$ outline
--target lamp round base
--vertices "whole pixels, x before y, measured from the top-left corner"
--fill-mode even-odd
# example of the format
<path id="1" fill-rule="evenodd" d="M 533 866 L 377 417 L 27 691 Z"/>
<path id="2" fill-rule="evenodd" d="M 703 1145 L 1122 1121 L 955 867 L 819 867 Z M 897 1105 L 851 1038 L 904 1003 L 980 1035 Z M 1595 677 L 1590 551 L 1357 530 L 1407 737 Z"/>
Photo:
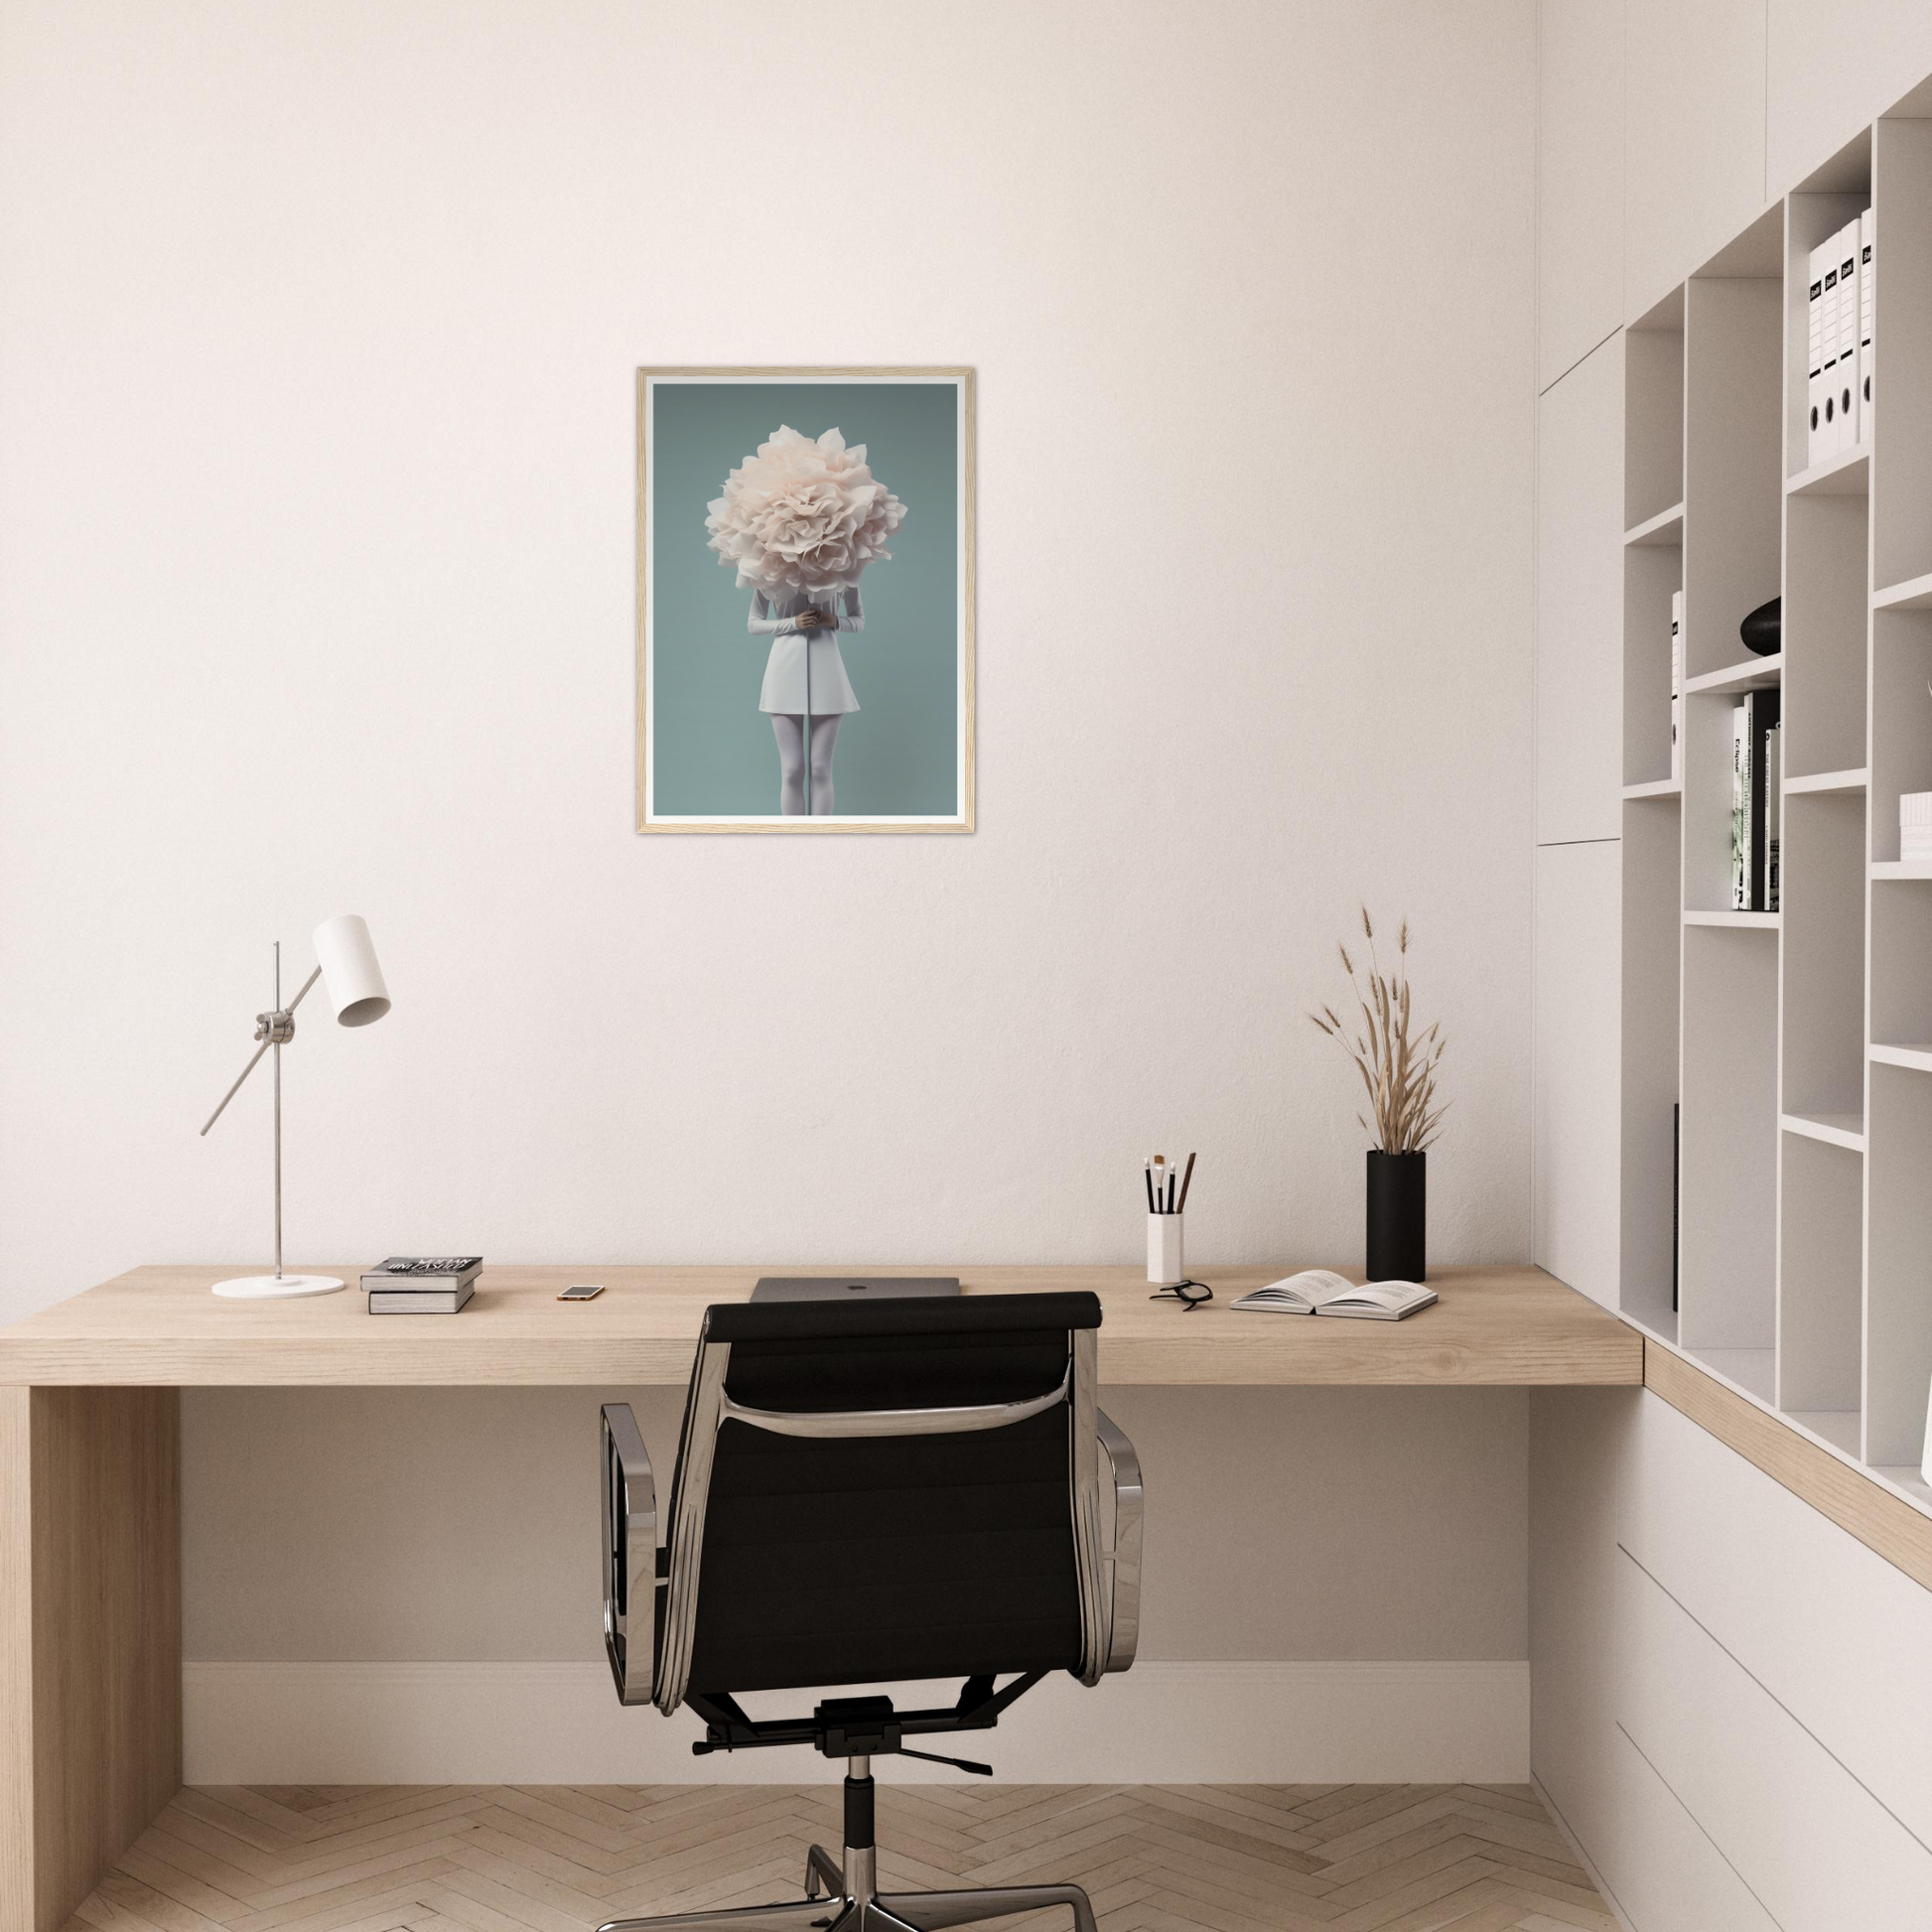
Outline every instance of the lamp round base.
<path id="1" fill-rule="evenodd" d="M 289 1299 L 340 1292 L 345 1286 L 343 1279 L 310 1275 L 284 1275 L 230 1279 L 214 1284 L 211 1291 L 215 1296 L 230 1299 Z"/>

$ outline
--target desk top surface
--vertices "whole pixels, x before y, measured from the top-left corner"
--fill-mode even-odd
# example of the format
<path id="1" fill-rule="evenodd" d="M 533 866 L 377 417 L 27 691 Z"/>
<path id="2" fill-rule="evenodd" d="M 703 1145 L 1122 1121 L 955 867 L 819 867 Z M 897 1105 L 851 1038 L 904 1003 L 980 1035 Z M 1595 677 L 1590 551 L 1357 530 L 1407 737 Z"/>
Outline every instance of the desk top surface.
<path id="1" fill-rule="evenodd" d="M 238 1272 L 233 1266 L 168 1265 L 139 1268 L 0 1330 L 0 1383 L 107 1385 L 683 1385 L 706 1305 L 747 1299 L 759 1275 L 830 1273 L 810 1266 L 485 1266 L 471 1305 L 457 1316 L 369 1316 L 352 1267 L 328 1267 L 351 1285 L 342 1293 L 279 1303 L 215 1299 L 209 1285 Z M 1288 1266 L 1207 1269 L 1217 1300 L 1188 1313 L 1172 1302 L 1151 1302 L 1143 1271 L 1130 1267 L 969 1267 L 936 1263 L 924 1268 L 865 1268 L 867 1274 L 958 1274 L 967 1293 L 1093 1289 L 1104 1303 L 1099 1358 L 1102 1383 L 1179 1385 L 1636 1385 L 1644 1376 L 1639 1332 L 1535 1267 L 1447 1268 L 1430 1275 L 1440 1303 L 1401 1322 L 1237 1312 L 1228 1304 L 1246 1291 L 1294 1271 Z M 571 1281 L 603 1281 L 607 1293 L 589 1303 L 561 1304 L 554 1297 Z"/>

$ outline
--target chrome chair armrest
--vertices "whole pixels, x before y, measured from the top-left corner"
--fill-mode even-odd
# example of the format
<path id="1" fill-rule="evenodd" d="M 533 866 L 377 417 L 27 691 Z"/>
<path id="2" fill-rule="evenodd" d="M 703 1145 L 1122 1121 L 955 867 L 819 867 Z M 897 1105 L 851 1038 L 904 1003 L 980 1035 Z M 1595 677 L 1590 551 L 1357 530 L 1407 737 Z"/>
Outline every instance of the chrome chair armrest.
<path id="1" fill-rule="evenodd" d="M 604 1542 L 604 1630 L 607 1655 L 621 1705 L 646 1705 L 652 1699 L 656 1628 L 657 1580 L 656 1576 L 657 1520 L 654 1478 L 648 1454 L 628 1404 L 603 1405 L 601 1423 Z"/>
<path id="2" fill-rule="evenodd" d="M 1112 1570 L 1108 1650 L 1105 1668 L 1108 1673 L 1125 1671 L 1132 1665 L 1137 1651 L 1143 1536 L 1144 1486 L 1140 1460 L 1132 1443 L 1104 1411 L 1095 1410 L 1096 1435 L 1110 1466 L 1114 1491 L 1113 1548 L 1102 1553 L 1102 1564 Z"/>

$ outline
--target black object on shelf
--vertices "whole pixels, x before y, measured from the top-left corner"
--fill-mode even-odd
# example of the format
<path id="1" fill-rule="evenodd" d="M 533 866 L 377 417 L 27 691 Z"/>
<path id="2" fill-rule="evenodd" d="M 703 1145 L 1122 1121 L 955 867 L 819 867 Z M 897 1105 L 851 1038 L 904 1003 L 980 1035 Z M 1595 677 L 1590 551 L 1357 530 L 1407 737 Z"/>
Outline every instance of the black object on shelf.
<path id="1" fill-rule="evenodd" d="M 1426 1152 L 1394 1154 L 1372 1149 L 1367 1155 L 1366 1272 L 1370 1281 L 1404 1280 L 1422 1283 L 1426 1278 Z"/>
<path id="2" fill-rule="evenodd" d="M 1781 626 L 1781 595 L 1756 608 L 1743 619 L 1739 627 L 1740 638 L 1746 649 L 1755 654 L 1768 656 L 1778 653 L 1782 649 Z"/>
<path id="3" fill-rule="evenodd" d="M 1681 1103 L 1673 1103 L 1672 1235 L 1671 1312 L 1675 1315 L 1679 1310 L 1679 1261 L 1681 1234 Z"/>

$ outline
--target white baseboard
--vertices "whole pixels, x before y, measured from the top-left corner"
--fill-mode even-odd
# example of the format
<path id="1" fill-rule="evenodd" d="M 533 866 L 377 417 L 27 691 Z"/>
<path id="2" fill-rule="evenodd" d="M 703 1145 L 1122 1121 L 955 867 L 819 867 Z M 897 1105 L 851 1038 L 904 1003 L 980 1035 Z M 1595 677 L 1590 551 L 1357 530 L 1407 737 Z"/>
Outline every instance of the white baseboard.
<path id="1" fill-rule="evenodd" d="M 959 1734 L 957 1753 L 991 1761 L 1003 1782 L 1524 1782 L 1529 1776 L 1529 1667 L 1527 1662 L 1367 1662 L 1143 1663 L 1089 1691 L 1060 1675 L 1035 1688 L 992 1731 Z M 184 1666 L 186 1780 L 196 1784 L 644 1783 L 808 1782 L 824 1773 L 799 1749 L 690 1755 L 698 1721 L 619 1706 L 602 1663 L 189 1663 Z M 892 1778 L 957 1778 L 960 1772 L 898 1759 Z M 748 1699 L 755 1715 L 770 1715 L 783 1698 Z M 900 1706 L 933 1700 L 928 1686 L 897 1698 Z"/>

